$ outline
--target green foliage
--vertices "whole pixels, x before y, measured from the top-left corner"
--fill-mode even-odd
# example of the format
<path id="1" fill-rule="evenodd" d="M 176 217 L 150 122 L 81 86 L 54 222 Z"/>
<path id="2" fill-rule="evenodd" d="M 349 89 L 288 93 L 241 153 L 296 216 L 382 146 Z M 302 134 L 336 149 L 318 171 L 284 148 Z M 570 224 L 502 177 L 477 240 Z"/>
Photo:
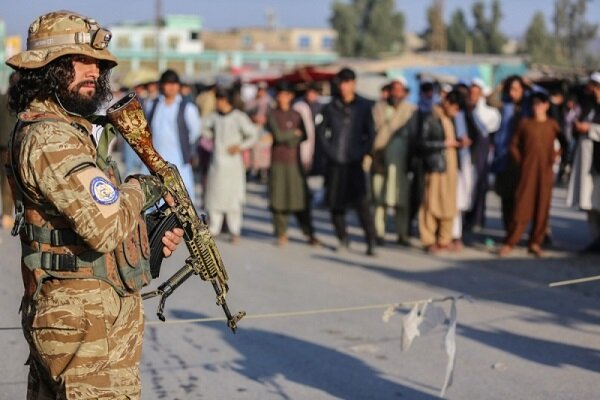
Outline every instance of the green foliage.
<path id="1" fill-rule="evenodd" d="M 465 52 L 467 40 L 470 40 L 470 32 L 466 20 L 465 15 L 461 8 L 454 11 L 451 17 L 450 23 L 447 28 L 447 47 L 449 51 L 456 52 Z"/>
<path id="2" fill-rule="evenodd" d="M 353 0 L 346 2 L 336 0 L 332 6 L 332 15 L 329 21 L 332 27 L 338 34 L 337 49 L 341 56 L 352 57 L 375 57 L 385 52 L 400 52 L 404 45 L 404 31 L 405 19 L 403 13 L 396 10 L 394 0 Z"/>
<path id="3" fill-rule="evenodd" d="M 482 0 L 475 2 L 471 9 L 473 17 L 473 27 L 468 26 L 464 12 L 459 8 L 453 12 L 449 26 L 445 27 L 442 15 L 442 1 L 434 0 L 427 12 L 428 27 L 422 35 L 425 39 L 429 50 L 440 50 L 447 49 L 451 51 L 500 54 L 507 39 L 500 29 L 500 23 L 503 17 L 500 0 L 494 0 L 491 6 L 491 15 L 487 17 L 485 4 Z"/>
<path id="4" fill-rule="evenodd" d="M 536 12 L 530 24 L 527 29 L 525 36 L 525 43 L 527 51 L 533 61 L 539 63 L 552 63 L 554 59 L 553 42 L 550 34 L 546 26 L 545 15 L 541 12 Z"/>
<path id="5" fill-rule="evenodd" d="M 429 50 L 436 51 L 442 51 L 446 50 L 446 35 L 445 31 L 446 29 L 443 17 L 443 2 L 440 0 L 434 0 L 430 7 L 428 8 L 427 13 L 428 28 L 426 30 L 422 35 L 426 42 L 426 45 Z"/>
<path id="6" fill-rule="evenodd" d="M 586 13 L 588 0 L 556 0 L 554 4 L 553 27 L 553 32 L 548 32 L 544 15 L 540 12 L 536 13 L 528 27 L 525 37 L 526 50 L 533 62 L 560 66 L 585 67 L 596 67 L 598 59 L 594 55 L 588 54 L 587 48 L 591 40 L 595 38 L 599 24 L 593 24 L 586 21 Z"/>
<path id="7" fill-rule="evenodd" d="M 586 13 L 588 0 L 555 0 L 554 27 L 554 37 L 555 43 L 554 54 L 558 63 L 565 64 L 569 64 L 573 66 L 584 65 L 587 57 L 586 52 L 589 42 L 595 38 L 598 28 L 598 23 L 590 23 L 586 21 Z"/>
<path id="8" fill-rule="evenodd" d="M 494 0 L 492 4 L 491 16 L 488 19 L 485 14 L 485 5 L 481 0 L 473 4 L 472 10 L 474 21 L 474 26 L 471 33 L 473 40 L 473 49 L 475 53 L 481 53 L 498 54 L 502 53 L 502 48 L 506 41 L 506 38 L 500 30 L 500 23 L 503 16 L 499 0 Z"/>
<path id="9" fill-rule="evenodd" d="M 354 55 L 355 45 L 358 35 L 357 23 L 358 25 L 358 14 L 353 6 L 336 1 L 333 5 L 333 14 L 330 20 L 332 27 L 337 33 L 336 48 L 341 56 L 349 56 Z"/>

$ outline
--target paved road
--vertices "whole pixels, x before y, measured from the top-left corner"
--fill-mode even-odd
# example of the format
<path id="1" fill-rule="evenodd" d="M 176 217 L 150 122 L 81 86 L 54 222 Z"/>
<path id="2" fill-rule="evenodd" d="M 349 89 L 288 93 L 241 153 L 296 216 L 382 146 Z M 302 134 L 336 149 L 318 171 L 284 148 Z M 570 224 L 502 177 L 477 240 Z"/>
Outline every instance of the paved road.
<path id="1" fill-rule="evenodd" d="M 352 227 L 354 239 L 350 251 L 336 252 L 327 212 L 315 211 L 316 226 L 327 247 L 317 249 L 306 246 L 296 228 L 286 249 L 276 247 L 271 236 L 270 218 L 262 187 L 252 184 L 246 213 L 244 238 L 239 245 L 231 245 L 223 238 L 217 239 L 230 275 L 229 304 L 233 310 L 245 309 L 249 315 L 399 302 L 461 294 L 473 294 L 473 302 L 458 301 L 457 355 L 454 382 L 447 392 L 448 399 L 597 399 L 600 367 L 600 282 L 564 288 L 540 288 L 538 284 L 600 273 L 599 257 L 578 257 L 569 252 L 582 247 L 588 238 L 584 215 L 563 208 L 564 190 L 556 190 L 552 212 L 554 247 L 545 260 L 534 260 L 523 249 L 500 261 L 483 244 L 485 239 L 500 240 L 497 201 L 490 193 L 490 228 L 470 237 L 474 245 L 458 255 L 427 256 L 416 246 L 410 249 L 389 245 L 380 249 L 376 258 L 365 257 L 359 229 Z M 175 324 L 155 324 L 156 299 L 145 302 L 147 320 L 142 365 L 143 399 L 436 399 L 444 378 L 446 358 L 443 346 L 444 330 L 440 327 L 416 339 L 409 351 L 401 352 L 399 316 L 383 324 L 382 309 L 317 315 L 243 320 L 236 336 L 230 333 L 223 322 Z M 24 399 L 26 380 L 26 349 L 20 331 L 0 331 L 0 346 L 5 362 L 0 365 L 0 399 Z M 17 312 L 21 287 L 18 266 L 18 244 L 0 229 L 1 269 L 5 275 L 0 283 L 0 326 L 17 326 L 20 320 Z M 167 301 L 167 322 L 222 315 L 213 302 L 212 288 L 198 280 L 191 280 Z M 164 268 L 173 272 L 186 256 L 181 249 Z"/>

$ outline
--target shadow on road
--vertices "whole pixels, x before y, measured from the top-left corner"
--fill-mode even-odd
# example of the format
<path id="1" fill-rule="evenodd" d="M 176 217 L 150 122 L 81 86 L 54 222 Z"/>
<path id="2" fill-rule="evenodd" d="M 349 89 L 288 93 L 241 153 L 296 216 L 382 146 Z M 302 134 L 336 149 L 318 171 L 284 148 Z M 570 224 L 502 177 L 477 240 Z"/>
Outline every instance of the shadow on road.
<path id="1" fill-rule="evenodd" d="M 399 398 L 417 400 L 432 400 L 438 397 L 406 387 L 385 378 L 380 371 L 375 370 L 359 359 L 326 347 L 286 335 L 253 328 L 242 328 L 235 336 L 222 324 L 202 324 L 202 327 L 217 330 L 226 342 L 241 354 L 241 358 L 233 361 L 233 370 L 270 388 L 286 399 L 292 399 L 277 382 L 276 378 L 281 376 L 288 380 L 301 385 L 314 388 L 337 398 L 348 399 L 388 399 Z M 201 318 L 205 315 L 180 309 L 171 311 L 173 318 L 184 319 Z"/>
<path id="2" fill-rule="evenodd" d="M 600 297 L 597 284 L 590 283 L 568 288 L 546 288 L 549 282 L 594 275 L 600 272 L 597 267 L 597 258 L 579 258 L 577 267 L 570 268 L 564 264 L 567 258 L 535 260 L 528 258 L 524 259 L 448 260 L 448 265 L 442 269 L 415 271 L 403 270 L 401 265 L 389 266 L 355 261 L 341 257 L 315 254 L 314 258 L 336 262 L 352 268 L 360 268 L 382 274 L 387 277 L 405 282 L 412 282 L 443 289 L 439 297 L 449 294 L 465 294 L 473 297 L 475 301 L 488 300 L 543 311 L 543 313 L 524 313 L 520 318 L 525 321 L 542 324 L 554 324 L 568 327 L 574 330 L 583 331 L 581 324 L 600 325 L 600 318 L 595 307 L 584 305 L 589 302 L 569 302 L 567 296 L 561 296 L 561 292 L 576 290 L 585 296 Z M 532 361 L 557 366 L 567 364 L 594 371 L 600 371 L 600 350 L 555 342 L 518 335 L 505 331 L 490 332 L 470 327 L 462 326 L 462 335 L 472 339 Z M 415 299 L 400 299 L 401 302 Z"/>
<path id="3" fill-rule="evenodd" d="M 505 330 L 499 330 L 487 331 L 465 326 L 460 326 L 459 331 L 461 335 L 482 343 L 501 349 L 506 352 L 524 358 L 533 362 L 559 368 L 567 366 L 572 366 L 596 372 L 600 372 L 600 350 L 568 344 L 515 334 Z"/>

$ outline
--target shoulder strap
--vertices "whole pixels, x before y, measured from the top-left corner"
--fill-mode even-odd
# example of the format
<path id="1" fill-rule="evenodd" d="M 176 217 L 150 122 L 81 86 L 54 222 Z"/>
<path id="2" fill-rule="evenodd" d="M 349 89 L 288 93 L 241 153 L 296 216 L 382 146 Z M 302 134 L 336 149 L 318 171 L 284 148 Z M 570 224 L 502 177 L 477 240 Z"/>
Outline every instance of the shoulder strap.
<path id="1" fill-rule="evenodd" d="M 110 163 L 109 150 L 109 146 L 112 141 L 117 135 L 117 131 L 115 127 L 111 123 L 106 123 L 103 127 L 103 129 L 99 139 L 96 155 L 96 164 L 101 170 L 105 171 Z"/>

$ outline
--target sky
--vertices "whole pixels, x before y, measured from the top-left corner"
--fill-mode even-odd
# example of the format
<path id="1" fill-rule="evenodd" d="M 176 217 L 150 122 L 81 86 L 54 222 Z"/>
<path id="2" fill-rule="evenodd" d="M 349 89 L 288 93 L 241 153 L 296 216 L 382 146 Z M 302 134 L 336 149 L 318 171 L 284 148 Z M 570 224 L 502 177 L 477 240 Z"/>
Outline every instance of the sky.
<path id="1" fill-rule="evenodd" d="M 280 27 L 326 27 L 330 16 L 331 0 L 161 0 L 163 14 L 195 14 L 202 17 L 205 29 L 223 29 L 246 26 L 257 26 L 265 24 L 268 9 L 275 11 Z M 0 18 L 5 21 L 8 34 L 26 36 L 28 25 L 38 16 L 50 11 L 62 9 L 71 10 L 96 19 L 101 25 L 108 26 L 123 21 L 153 21 L 156 15 L 156 0 L 106 0 L 102 1 L 76 0 L 44 0 L 30 1 L 0 0 Z M 535 11 L 542 11 L 547 15 L 549 27 L 553 8 L 554 0 L 501 0 L 504 17 L 501 28 L 508 36 L 516 38 L 523 34 Z M 397 8 L 405 14 L 407 31 L 420 32 L 425 28 L 426 20 L 425 11 L 431 0 L 396 0 Z M 456 8 L 461 7 L 470 18 L 471 5 L 476 0 L 445 0 L 446 22 Z M 597 22 L 600 18 L 600 0 L 592 0 L 588 7 L 588 21 Z M 489 5 L 492 0 L 484 0 Z"/>

